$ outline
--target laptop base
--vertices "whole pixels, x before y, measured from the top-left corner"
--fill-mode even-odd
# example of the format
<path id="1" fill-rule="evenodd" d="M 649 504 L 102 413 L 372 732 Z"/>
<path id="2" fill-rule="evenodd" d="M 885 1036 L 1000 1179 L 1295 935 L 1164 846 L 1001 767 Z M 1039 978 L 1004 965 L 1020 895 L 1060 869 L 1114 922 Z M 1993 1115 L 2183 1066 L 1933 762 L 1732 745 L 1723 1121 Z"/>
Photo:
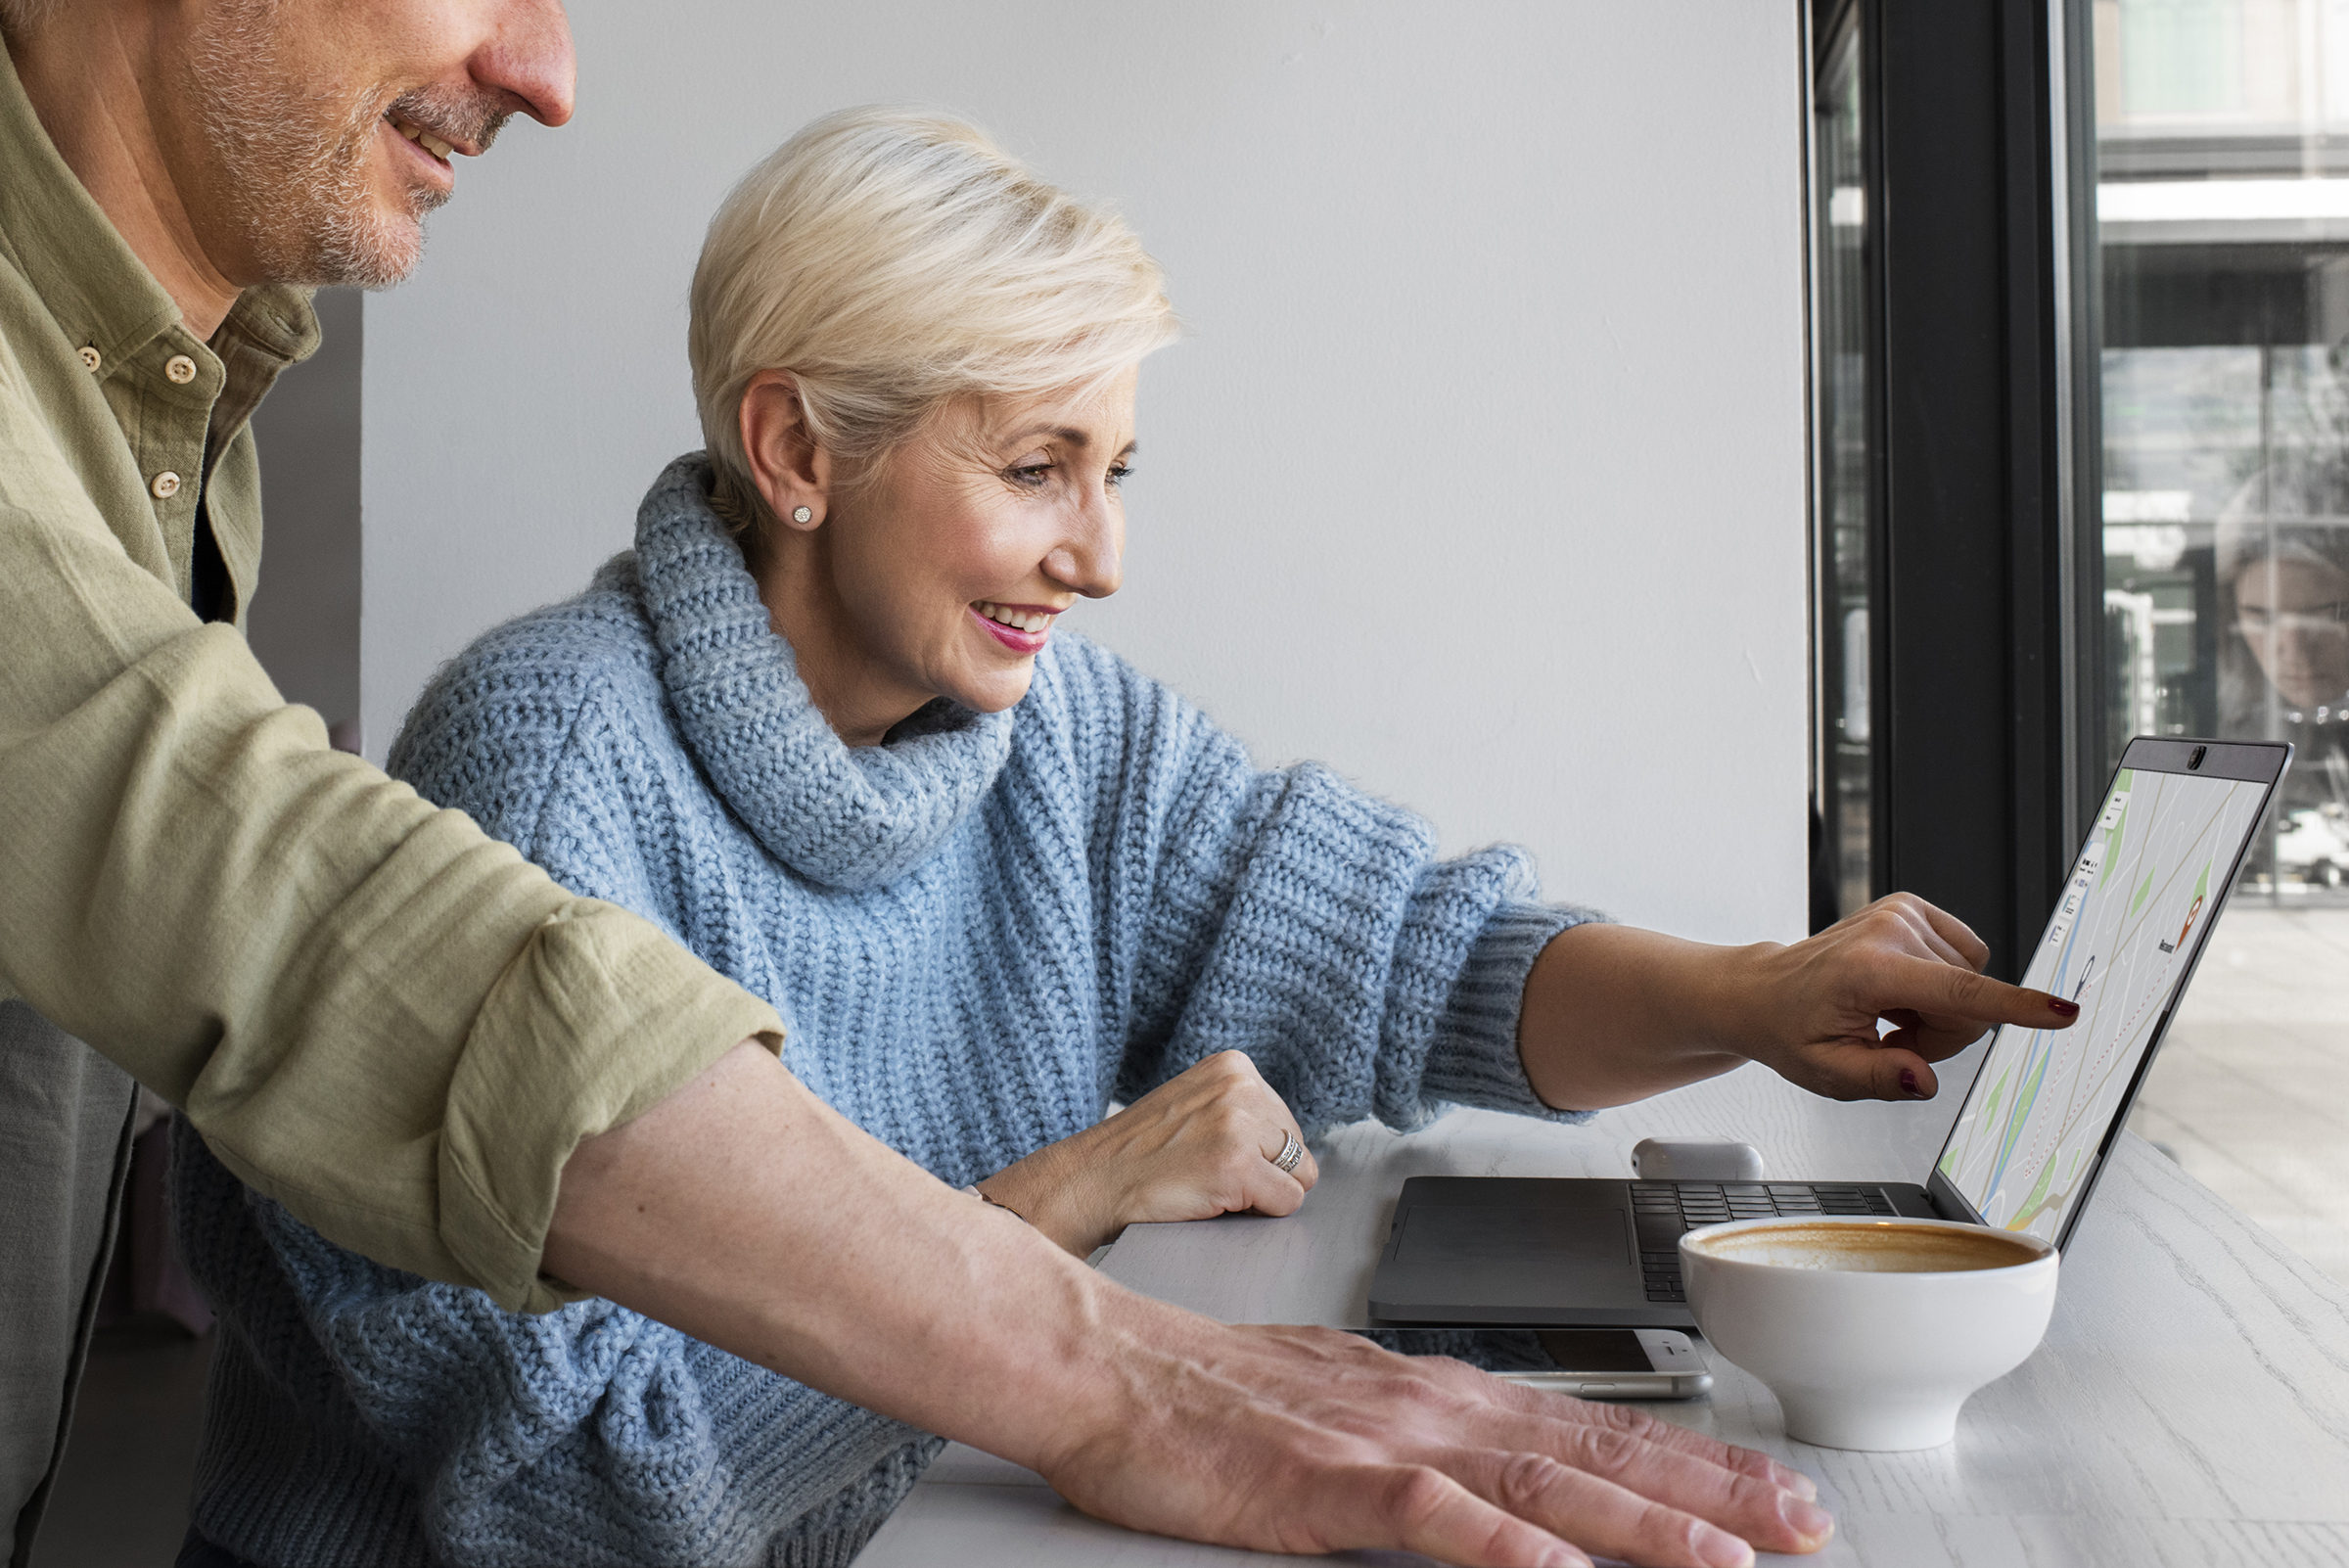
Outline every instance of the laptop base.
<path id="1" fill-rule="evenodd" d="M 1715 1182 L 1517 1177 L 1413 1177 L 1405 1180 L 1369 1293 L 1370 1318 L 1377 1325 L 1692 1327 L 1679 1273 L 1678 1238 L 1687 1228 L 1733 1220 L 1810 1214 L 1942 1218 L 1926 1189 L 1912 1182 Z"/>

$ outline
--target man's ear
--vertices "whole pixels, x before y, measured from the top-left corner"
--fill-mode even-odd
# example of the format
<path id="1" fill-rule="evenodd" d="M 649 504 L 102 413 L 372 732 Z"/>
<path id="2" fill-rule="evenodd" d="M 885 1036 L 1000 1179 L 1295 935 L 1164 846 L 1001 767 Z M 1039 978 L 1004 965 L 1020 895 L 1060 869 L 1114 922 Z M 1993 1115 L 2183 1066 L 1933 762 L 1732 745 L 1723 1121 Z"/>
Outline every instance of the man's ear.
<path id="1" fill-rule="evenodd" d="M 808 432 L 796 376 L 784 369 L 759 372 L 744 389 L 738 410 L 739 432 L 753 483 L 782 527 L 804 530 L 819 528 L 828 514 L 834 468 L 832 458 Z"/>

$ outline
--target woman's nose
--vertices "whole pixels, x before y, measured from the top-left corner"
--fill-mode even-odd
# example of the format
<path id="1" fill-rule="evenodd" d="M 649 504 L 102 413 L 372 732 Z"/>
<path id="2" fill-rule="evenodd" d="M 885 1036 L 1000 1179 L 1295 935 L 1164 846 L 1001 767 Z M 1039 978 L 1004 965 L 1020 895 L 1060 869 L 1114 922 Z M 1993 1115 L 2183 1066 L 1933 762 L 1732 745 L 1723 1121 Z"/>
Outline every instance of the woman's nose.
<path id="1" fill-rule="evenodd" d="M 1122 582 L 1123 517 L 1119 510 L 1104 497 L 1087 504 L 1076 528 L 1044 558 L 1043 569 L 1051 578 L 1082 596 L 1097 599 L 1116 593 Z"/>

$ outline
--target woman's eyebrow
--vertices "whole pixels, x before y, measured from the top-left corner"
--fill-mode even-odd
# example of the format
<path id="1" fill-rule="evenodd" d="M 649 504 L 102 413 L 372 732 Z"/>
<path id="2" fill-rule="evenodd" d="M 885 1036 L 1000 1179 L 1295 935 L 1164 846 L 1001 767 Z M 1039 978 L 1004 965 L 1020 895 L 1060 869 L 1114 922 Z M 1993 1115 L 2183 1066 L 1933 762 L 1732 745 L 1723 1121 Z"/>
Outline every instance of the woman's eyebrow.
<path id="1" fill-rule="evenodd" d="M 1004 438 L 1007 444 L 1023 442 L 1039 436 L 1048 436 L 1081 449 L 1090 444 L 1088 434 L 1079 428 L 1038 425 L 1026 428 Z"/>
<path id="2" fill-rule="evenodd" d="M 1026 428 L 1004 438 L 1006 446 L 1021 443 L 1040 436 L 1051 437 L 1077 449 L 1082 449 L 1090 445 L 1090 436 L 1081 428 L 1038 425 Z M 1138 441 L 1129 440 L 1118 455 L 1128 458 L 1138 450 Z"/>

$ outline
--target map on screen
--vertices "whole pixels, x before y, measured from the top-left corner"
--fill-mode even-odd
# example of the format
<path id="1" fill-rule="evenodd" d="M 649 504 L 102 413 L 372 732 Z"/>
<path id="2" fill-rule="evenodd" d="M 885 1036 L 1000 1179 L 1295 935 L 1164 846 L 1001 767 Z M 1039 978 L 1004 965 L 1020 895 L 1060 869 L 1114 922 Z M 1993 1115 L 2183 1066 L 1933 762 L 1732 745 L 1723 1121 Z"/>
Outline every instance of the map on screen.
<path id="1" fill-rule="evenodd" d="M 2176 990 L 2262 805 L 2264 783 L 2122 769 L 2021 984 L 2078 1001 L 2082 1014 L 2069 1030 L 2001 1029 L 1938 1167 L 1988 1223 L 2051 1239 L 2056 1236 Z"/>

